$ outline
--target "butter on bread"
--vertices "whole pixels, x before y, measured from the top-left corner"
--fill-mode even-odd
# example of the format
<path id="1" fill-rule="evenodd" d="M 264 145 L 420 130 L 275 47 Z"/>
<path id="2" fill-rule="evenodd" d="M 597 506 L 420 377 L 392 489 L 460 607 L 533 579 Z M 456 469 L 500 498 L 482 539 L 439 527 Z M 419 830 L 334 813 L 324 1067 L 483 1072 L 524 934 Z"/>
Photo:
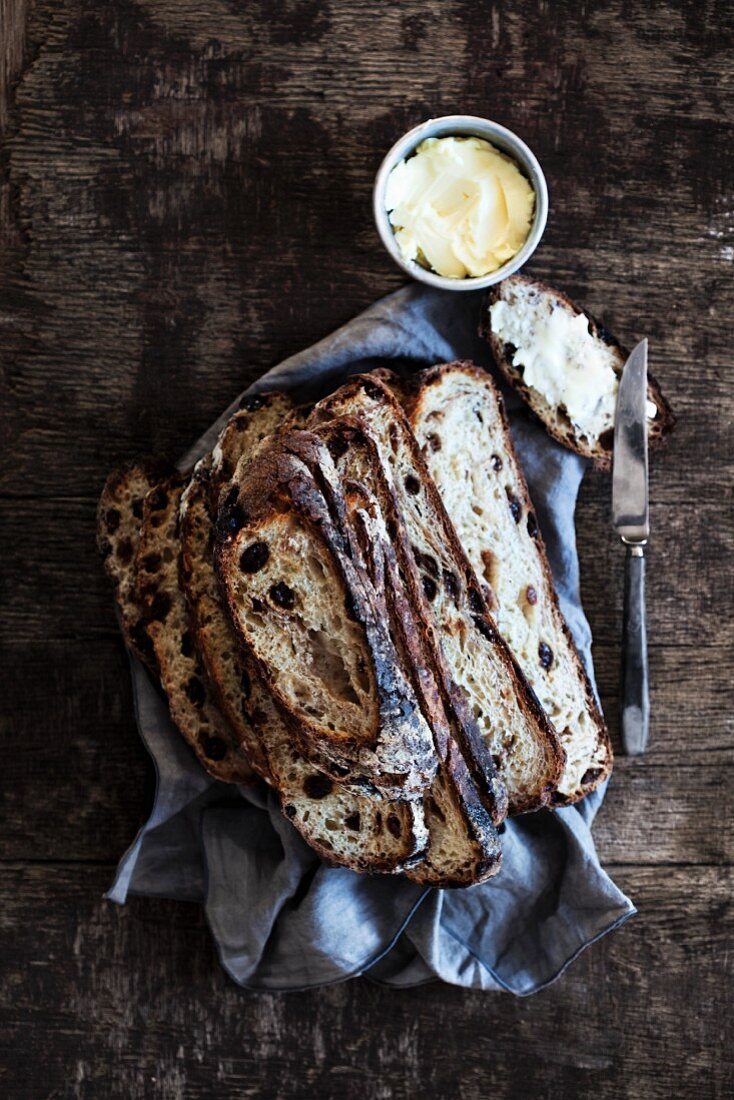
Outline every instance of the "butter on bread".
<path id="1" fill-rule="evenodd" d="M 513 275 L 489 289 L 482 311 L 480 332 L 489 343 L 496 364 L 507 382 L 514 387 L 555 439 L 604 470 L 611 469 L 614 421 L 618 383 L 629 352 L 595 319 L 561 292 L 525 276 Z M 676 420 L 654 377 L 648 373 L 648 436 L 651 449 L 660 445 Z"/>

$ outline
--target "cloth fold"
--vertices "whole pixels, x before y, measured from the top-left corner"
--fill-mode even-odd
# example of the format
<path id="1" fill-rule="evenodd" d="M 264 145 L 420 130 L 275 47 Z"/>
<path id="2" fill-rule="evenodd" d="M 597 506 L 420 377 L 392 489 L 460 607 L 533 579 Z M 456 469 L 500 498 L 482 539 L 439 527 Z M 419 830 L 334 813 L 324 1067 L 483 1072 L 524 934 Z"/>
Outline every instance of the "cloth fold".
<path id="1" fill-rule="evenodd" d="M 251 990 L 280 991 L 314 988 L 363 974 L 380 983 L 402 988 L 438 979 L 467 988 L 508 991 L 523 997 L 553 982 L 583 949 L 636 911 L 600 866 L 590 829 L 605 794 L 602 788 L 576 806 L 507 820 L 502 837 L 503 868 L 490 882 L 464 890 L 427 890 L 399 876 L 365 876 L 323 865 L 279 811 L 276 796 L 263 785 L 245 790 L 214 781 L 204 772 L 172 724 L 162 698 L 143 667 L 131 657 L 137 723 L 156 769 L 156 792 L 150 816 L 121 860 L 107 897 L 122 905 L 130 893 L 190 900 L 203 904 L 223 968 L 237 983 Z M 250 390 L 291 389 L 299 401 L 313 399 L 334 388 L 349 375 L 385 366 L 403 373 L 459 358 L 490 368 L 489 349 L 477 334 L 480 294 L 451 294 L 412 284 L 382 300 L 331 335 L 268 372 Z M 507 394 L 508 415 L 546 546 L 563 611 L 593 683 L 591 633 L 580 603 L 574 515 L 585 463 L 553 441 L 527 416 L 515 394 Z M 239 398 L 180 460 L 185 469 L 209 450 Z"/>

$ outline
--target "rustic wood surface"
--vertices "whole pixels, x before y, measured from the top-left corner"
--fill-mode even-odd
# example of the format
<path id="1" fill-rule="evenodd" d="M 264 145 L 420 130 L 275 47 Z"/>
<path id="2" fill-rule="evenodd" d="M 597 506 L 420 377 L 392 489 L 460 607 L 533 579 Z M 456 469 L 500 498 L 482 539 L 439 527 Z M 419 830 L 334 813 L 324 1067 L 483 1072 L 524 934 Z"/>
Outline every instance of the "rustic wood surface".
<path id="1" fill-rule="evenodd" d="M 0 0 L 0 500 L 2 531 L 3 760 L 0 895 L 0 1093 L 6 1097 L 457 1097 L 725 1097 L 734 1091 L 732 1067 L 732 423 L 731 324 L 734 247 L 734 15 L 728 2 L 410 0 L 392 5 L 346 0 Z M 577 296 L 627 342 L 648 334 L 656 373 L 680 417 L 675 437 L 653 467 L 649 607 L 653 718 L 651 748 L 643 760 L 621 760 L 595 832 L 603 859 L 640 911 L 622 930 L 589 949 L 554 987 L 525 1001 L 436 986 L 396 994 L 362 980 L 308 994 L 257 997 L 241 992 L 221 973 L 199 908 L 137 899 L 121 910 L 101 900 L 117 860 L 146 814 L 152 777 L 134 726 L 126 661 L 94 544 L 94 505 L 105 474 L 137 451 L 181 452 L 247 382 L 402 283 L 372 230 L 369 188 L 384 150 L 410 124 L 453 109 L 487 115 L 520 131 L 544 163 L 551 190 L 551 219 L 531 270 Z M 603 701 L 615 731 L 623 559 L 609 532 L 609 481 L 589 475 L 578 507 L 582 577 Z"/>

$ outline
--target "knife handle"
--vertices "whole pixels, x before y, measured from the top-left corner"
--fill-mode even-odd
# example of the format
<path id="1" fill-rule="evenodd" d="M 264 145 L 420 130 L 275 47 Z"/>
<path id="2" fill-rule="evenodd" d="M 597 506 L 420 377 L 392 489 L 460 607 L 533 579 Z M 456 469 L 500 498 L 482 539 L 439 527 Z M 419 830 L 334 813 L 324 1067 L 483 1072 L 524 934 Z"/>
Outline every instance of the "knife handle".
<path id="1" fill-rule="evenodd" d="M 643 754 L 647 745 L 649 729 L 649 698 L 645 598 L 645 567 L 644 546 L 640 544 L 626 546 L 622 663 L 620 691 L 620 704 L 622 739 L 626 754 L 631 756 Z"/>

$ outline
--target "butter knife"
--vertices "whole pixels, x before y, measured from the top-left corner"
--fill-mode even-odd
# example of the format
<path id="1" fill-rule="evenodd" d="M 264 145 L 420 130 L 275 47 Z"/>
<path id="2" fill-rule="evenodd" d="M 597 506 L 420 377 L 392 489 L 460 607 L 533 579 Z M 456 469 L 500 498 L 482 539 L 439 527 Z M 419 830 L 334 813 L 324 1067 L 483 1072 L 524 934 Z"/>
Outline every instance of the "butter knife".
<path id="1" fill-rule="evenodd" d="M 634 348 L 625 365 L 618 389 L 614 433 L 612 500 L 614 526 L 626 548 L 620 705 L 622 741 L 627 755 L 639 755 L 645 751 L 649 732 L 649 698 L 645 598 L 645 549 L 649 536 L 647 430 L 647 339 Z"/>

